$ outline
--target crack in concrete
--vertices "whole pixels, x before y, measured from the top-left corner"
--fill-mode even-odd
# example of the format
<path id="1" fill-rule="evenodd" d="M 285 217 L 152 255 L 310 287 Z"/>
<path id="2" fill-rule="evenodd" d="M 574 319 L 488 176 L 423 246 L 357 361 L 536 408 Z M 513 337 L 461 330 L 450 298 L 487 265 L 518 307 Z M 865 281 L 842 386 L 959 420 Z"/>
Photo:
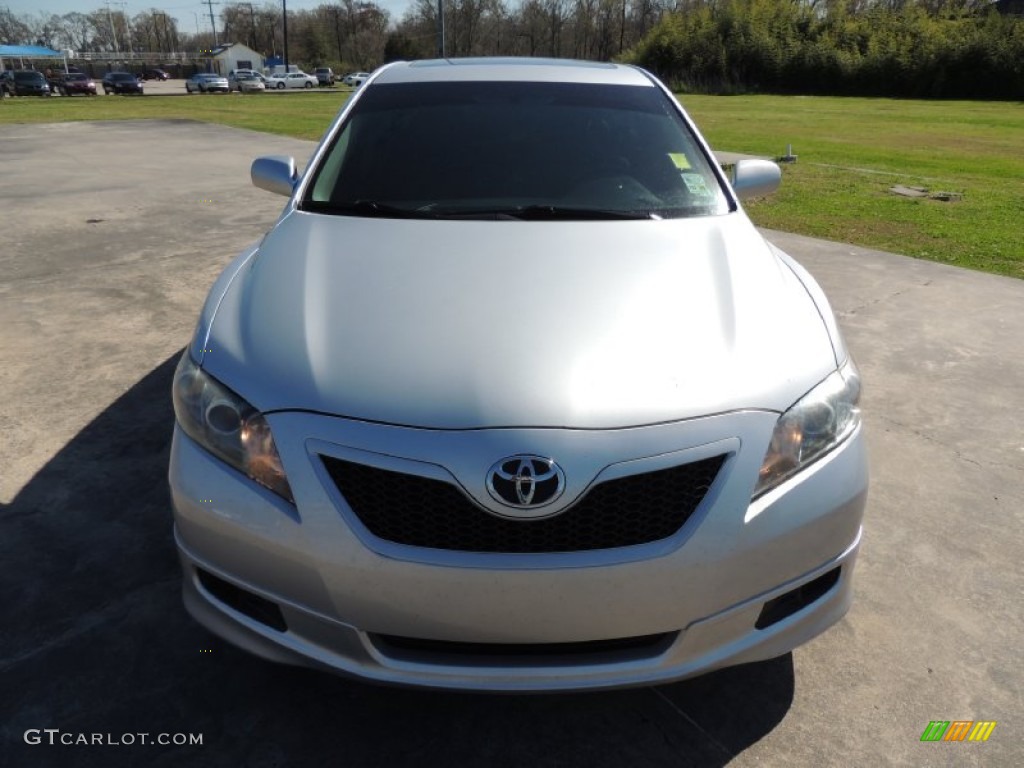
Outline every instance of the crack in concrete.
<path id="1" fill-rule="evenodd" d="M 730 759 L 736 757 L 735 754 L 701 726 L 682 709 L 669 699 L 665 694 L 655 687 L 649 687 L 648 689 L 663 701 L 672 710 L 693 727 L 711 743 Z"/>
<path id="2" fill-rule="evenodd" d="M 916 288 L 925 287 L 932 284 L 934 280 L 928 279 L 921 283 L 909 286 L 908 287 L 892 293 L 863 303 L 851 309 L 836 312 L 841 318 L 850 315 L 854 315 L 858 312 L 869 307 L 882 303 L 903 295 Z"/>
<path id="3" fill-rule="evenodd" d="M 57 636 L 37 645 L 30 650 L 0 659 L 0 672 L 3 672 L 19 664 L 72 641 L 102 625 L 113 615 L 122 609 L 125 603 L 140 591 L 180 582 L 180 574 L 157 581 L 146 583 L 126 594 L 119 600 L 105 604 L 87 614 L 76 616 L 74 625 Z"/>
<path id="4" fill-rule="evenodd" d="M 956 446 L 924 433 L 908 425 L 884 415 L 876 415 L 872 413 L 872 420 L 876 419 L 904 430 L 924 440 L 952 451 L 957 459 L 981 468 L 1004 467 L 1015 471 L 1024 472 L 1024 466 L 1010 463 L 991 461 L 982 461 L 968 457 Z"/>

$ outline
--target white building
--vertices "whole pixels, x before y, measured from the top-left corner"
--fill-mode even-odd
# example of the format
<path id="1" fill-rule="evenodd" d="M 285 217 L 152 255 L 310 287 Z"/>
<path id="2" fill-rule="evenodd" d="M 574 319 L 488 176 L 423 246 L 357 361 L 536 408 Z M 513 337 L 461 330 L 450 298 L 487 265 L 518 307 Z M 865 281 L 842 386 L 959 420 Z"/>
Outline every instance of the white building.
<path id="1" fill-rule="evenodd" d="M 264 68 L 264 57 L 250 48 L 240 43 L 230 43 L 218 46 L 211 51 L 211 55 L 215 63 L 213 68 L 222 75 L 226 75 L 232 71 L 240 69 L 250 69 L 261 73 Z"/>

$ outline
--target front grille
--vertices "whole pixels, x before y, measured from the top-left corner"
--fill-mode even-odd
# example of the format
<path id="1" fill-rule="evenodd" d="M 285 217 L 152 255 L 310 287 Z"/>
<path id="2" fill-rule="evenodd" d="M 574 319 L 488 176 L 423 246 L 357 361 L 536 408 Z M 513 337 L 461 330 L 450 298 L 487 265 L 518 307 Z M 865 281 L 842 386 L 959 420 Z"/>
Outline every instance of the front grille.
<path id="1" fill-rule="evenodd" d="M 329 475 L 361 523 L 376 537 L 399 544 L 437 549 L 489 553 L 533 553 L 572 552 L 625 547 L 654 542 L 674 535 L 695 511 L 714 480 L 726 457 L 718 456 L 683 465 L 606 481 L 594 486 L 572 506 L 552 518 L 525 520 L 502 519 L 486 512 L 452 483 L 391 471 L 321 455 Z"/>
<path id="2" fill-rule="evenodd" d="M 649 658 L 665 652 L 679 636 L 678 631 L 650 635 L 591 641 L 550 643 L 481 643 L 444 641 L 388 635 L 370 635 L 378 650 L 392 658 L 423 663 L 470 664 L 500 665 L 504 666 L 577 663 L 575 664 L 612 663 Z"/>

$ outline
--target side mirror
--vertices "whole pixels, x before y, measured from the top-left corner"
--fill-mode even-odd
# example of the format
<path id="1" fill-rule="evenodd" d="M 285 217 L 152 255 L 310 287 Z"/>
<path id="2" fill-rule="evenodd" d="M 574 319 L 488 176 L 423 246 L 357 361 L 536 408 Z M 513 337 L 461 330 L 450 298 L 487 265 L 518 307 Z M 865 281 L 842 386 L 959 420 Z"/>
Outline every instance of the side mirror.
<path id="1" fill-rule="evenodd" d="M 738 161 L 735 165 L 731 181 L 734 190 L 740 199 L 746 199 L 768 195 L 776 191 L 781 183 L 781 169 L 775 162 L 759 159 L 746 159 Z"/>
<path id="2" fill-rule="evenodd" d="M 251 165 L 251 180 L 255 186 L 270 192 L 288 197 L 292 195 L 298 180 L 298 175 L 294 158 L 282 156 L 264 156 L 256 159 Z"/>

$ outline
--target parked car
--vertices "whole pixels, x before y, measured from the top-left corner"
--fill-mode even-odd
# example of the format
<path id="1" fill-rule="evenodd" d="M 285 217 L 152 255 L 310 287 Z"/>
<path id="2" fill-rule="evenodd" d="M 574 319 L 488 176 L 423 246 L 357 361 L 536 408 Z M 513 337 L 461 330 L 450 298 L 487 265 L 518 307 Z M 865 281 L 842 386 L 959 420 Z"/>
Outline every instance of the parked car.
<path id="1" fill-rule="evenodd" d="M 0 74 L 0 89 L 2 89 L 2 95 L 15 96 L 51 96 L 51 89 L 43 73 L 33 70 L 7 70 Z"/>
<path id="2" fill-rule="evenodd" d="M 116 71 L 105 74 L 102 80 L 102 87 L 105 94 L 143 94 L 144 87 L 141 81 L 133 73 Z"/>
<path id="3" fill-rule="evenodd" d="M 95 81 L 87 75 L 83 73 L 74 73 L 70 72 L 61 76 L 59 83 L 59 91 L 62 95 L 67 96 L 78 94 L 89 96 L 93 96 L 97 95 L 97 87 Z"/>
<path id="4" fill-rule="evenodd" d="M 142 80 L 154 80 L 167 81 L 171 76 L 165 71 L 159 68 L 151 68 L 144 71 L 141 75 Z"/>
<path id="5" fill-rule="evenodd" d="M 241 81 L 257 81 L 261 83 L 266 87 L 267 85 L 267 78 L 253 70 L 243 69 L 229 72 L 227 79 L 231 90 L 240 90 L 238 83 Z"/>
<path id="6" fill-rule="evenodd" d="M 202 93 L 221 92 L 226 93 L 230 92 L 230 86 L 227 78 L 215 73 L 198 73 L 186 80 L 185 84 L 186 92 L 191 93 L 195 92 Z"/>
<path id="7" fill-rule="evenodd" d="M 66 70 L 62 68 L 45 68 L 44 75 L 50 88 L 51 93 L 56 93 L 61 91 L 62 80 L 66 74 L 74 73 L 78 74 L 82 73 L 80 69 L 74 66 L 68 66 Z"/>
<path id="8" fill-rule="evenodd" d="M 270 75 L 267 82 L 267 88 L 274 88 L 279 90 L 287 88 L 312 88 L 318 86 L 318 81 L 316 77 L 302 72 L 290 72 Z"/>
<path id="9" fill-rule="evenodd" d="M 332 69 L 328 67 L 323 67 L 315 69 L 314 74 L 320 86 L 333 86 L 335 83 L 335 77 Z"/>
<path id="10" fill-rule="evenodd" d="M 228 77 L 229 86 L 231 90 L 236 90 L 242 93 L 262 92 L 267 88 L 263 77 L 255 73 L 247 73 L 237 74 Z"/>
<path id="11" fill-rule="evenodd" d="M 259 243 L 238 256 L 215 282 L 173 379 L 175 425 L 169 476 L 187 608 L 208 629 L 260 656 L 395 684 L 519 692 L 649 685 L 787 653 L 841 619 L 848 607 L 869 477 L 859 408 L 860 378 L 824 293 L 807 271 L 757 232 L 740 202 L 775 190 L 781 170 L 771 161 L 743 159 L 727 177 L 673 93 L 644 70 L 621 64 L 483 59 L 387 65 L 339 113 L 301 176 L 293 158 L 259 157 L 250 172 L 256 186 L 288 197 L 283 215 Z"/>
<path id="12" fill-rule="evenodd" d="M 343 84 L 354 88 L 359 86 L 369 78 L 370 73 L 362 72 L 354 72 L 346 75 L 342 80 Z"/>

